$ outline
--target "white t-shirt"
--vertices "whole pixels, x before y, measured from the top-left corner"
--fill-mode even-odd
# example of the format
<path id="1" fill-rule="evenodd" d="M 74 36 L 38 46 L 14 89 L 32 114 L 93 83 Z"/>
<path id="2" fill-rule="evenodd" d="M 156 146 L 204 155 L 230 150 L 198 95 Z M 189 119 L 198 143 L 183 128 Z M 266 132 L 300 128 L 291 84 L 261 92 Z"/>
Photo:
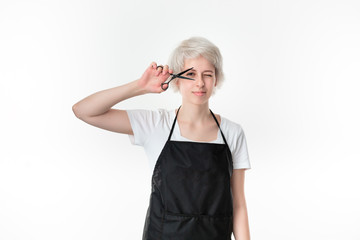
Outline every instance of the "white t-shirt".
<path id="1" fill-rule="evenodd" d="M 129 135 L 130 140 L 133 145 L 138 145 L 144 147 L 145 152 L 149 160 L 150 171 L 153 172 L 157 160 L 169 136 L 174 119 L 176 115 L 174 110 L 157 109 L 159 110 L 127 110 L 127 112 L 134 135 Z M 224 135 L 230 150 L 232 154 L 233 166 L 234 169 L 251 169 L 250 165 L 245 135 L 242 126 L 223 117 L 221 117 L 220 127 Z M 177 121 L 176 122 L 173 133 L 170 140 L 179 141 L 193 141 L 182 136 Z M 224 142 L 219 129 L 217 139 L 208 143 L 214 143 L 223 144 Z"/>

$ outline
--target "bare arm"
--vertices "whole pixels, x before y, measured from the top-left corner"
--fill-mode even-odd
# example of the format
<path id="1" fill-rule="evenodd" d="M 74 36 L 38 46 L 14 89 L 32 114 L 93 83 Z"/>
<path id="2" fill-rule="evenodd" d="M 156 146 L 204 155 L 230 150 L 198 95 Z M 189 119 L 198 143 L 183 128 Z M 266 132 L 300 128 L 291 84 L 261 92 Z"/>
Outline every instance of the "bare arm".
<path id="1" fill-rule="evenodd" d="M 234 169 L 233 174 L 231 180 L 231 184 L 233 196 L 233 209 L 234 213 L 233 222 L 233 232 L 236 240 L 250 240 L 250 234 L 249 227 L 247 210 L 245 198 L 244 189 L 245 169 Z"/>
<path id="2" fill-rule="evenodd" d="M 161 88 L 161 83 L 166 81 L 172 71 L 168 69 L 168 66 L 164 66 L 163 70 L 160 68 L 157 69 L 156 63 L 153 62 L 139 79 L 120 86 L 100 91 L 93 94 L 85 98 L 73 105 L 72 110 L 77 117 L 87 123 L 100 128 L 115 132 L 127 134 L 133 134 L 128 116 L 125 110 L 113 109 L 112 107 L 118 103 L 130 98 L 148 93 L 160 93 L 164 91 Z"/>

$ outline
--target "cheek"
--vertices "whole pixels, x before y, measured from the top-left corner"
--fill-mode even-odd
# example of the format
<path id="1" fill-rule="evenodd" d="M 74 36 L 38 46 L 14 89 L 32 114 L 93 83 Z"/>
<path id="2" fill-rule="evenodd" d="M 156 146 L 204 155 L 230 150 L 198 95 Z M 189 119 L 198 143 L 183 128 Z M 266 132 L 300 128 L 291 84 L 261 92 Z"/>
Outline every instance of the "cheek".
<path id="1" fill-rule="evenodd" d="M 188 89 L 192 87 L 192 81 L 186 80 L 178 80 L 177 83 L 179 89 Z"/>
<path id="2" fill-rule="evenodd" d="M 210 87 L 215 87 L 216 85 L 216 79 L 212 78 L 210 78 L 209 80 L 208 78 L 207 85 Z"/>
<path id="3" fill-rule="evenodd" d="M 176 83 L 175 83 L 179 91 L 180 93 L 184 87 L 180 80 L 177 80 Z"/>
<path id="4" fill-rule="evenodd" d="M 177 81 L 177 86 L 180 94 L 181 94 L 182 96 L 185 91 L 184 89 L 185 89 L 183 84 L 181 83 L 179 82 L 181 81 Z"/>

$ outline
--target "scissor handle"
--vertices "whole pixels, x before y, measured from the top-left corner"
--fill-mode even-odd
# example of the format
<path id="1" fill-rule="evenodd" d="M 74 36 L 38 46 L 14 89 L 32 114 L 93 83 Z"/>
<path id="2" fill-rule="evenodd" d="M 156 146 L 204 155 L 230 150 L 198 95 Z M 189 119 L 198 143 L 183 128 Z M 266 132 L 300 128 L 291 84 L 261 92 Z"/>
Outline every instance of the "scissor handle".
<path id="1" fill-rule="evenodd" d="M 169 86 L 169 82 L 163 82 L 165 83 L 161 83 L 161 87 L 165 92 L 167 90 Z M 163 86 L 166 85 L 166 87 Z"/>
<path id="2" fill-rule="evenodd" d="M 171 74 L 172 76 L 172 78 L 167 82 L 162 83 L 161 86 L 161 87 L 164 91 L 168 89 L 169 85 L 170 82 L 176 78 L 179 78 L 191 80 L 195 80 L 196 79 L 180 76 L 183 74 L 193 69 L 193 67 L 192 67 L 188 69 L 187 69 L 184 71 L 178 74 Z M 166 87 L 163 86 L 166 85 Z"/>

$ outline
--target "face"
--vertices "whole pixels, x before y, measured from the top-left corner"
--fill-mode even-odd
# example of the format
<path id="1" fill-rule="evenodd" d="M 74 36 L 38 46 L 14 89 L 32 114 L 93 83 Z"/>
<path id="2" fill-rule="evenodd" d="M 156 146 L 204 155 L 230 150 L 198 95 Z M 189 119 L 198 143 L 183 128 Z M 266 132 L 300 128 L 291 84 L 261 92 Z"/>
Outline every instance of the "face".
<path id="1" fill-rule="evenodd" d="M 195 79 L 195 81 L 191 80 L 182 79 L 178 79 L 176 83 L 183 98 L 183 102 L 189 102 L 195 104 L 204 104 L 208 102 L 208 100 L 212 94 L 213 90 L 216 85 L 215 67 L 208 60 L 202 56 L 196 57 L 198 58 L 185 59 L 184 64 L 183 70 L 193 67 L 193 69 L 183 75 L 184 76 Z"/>

